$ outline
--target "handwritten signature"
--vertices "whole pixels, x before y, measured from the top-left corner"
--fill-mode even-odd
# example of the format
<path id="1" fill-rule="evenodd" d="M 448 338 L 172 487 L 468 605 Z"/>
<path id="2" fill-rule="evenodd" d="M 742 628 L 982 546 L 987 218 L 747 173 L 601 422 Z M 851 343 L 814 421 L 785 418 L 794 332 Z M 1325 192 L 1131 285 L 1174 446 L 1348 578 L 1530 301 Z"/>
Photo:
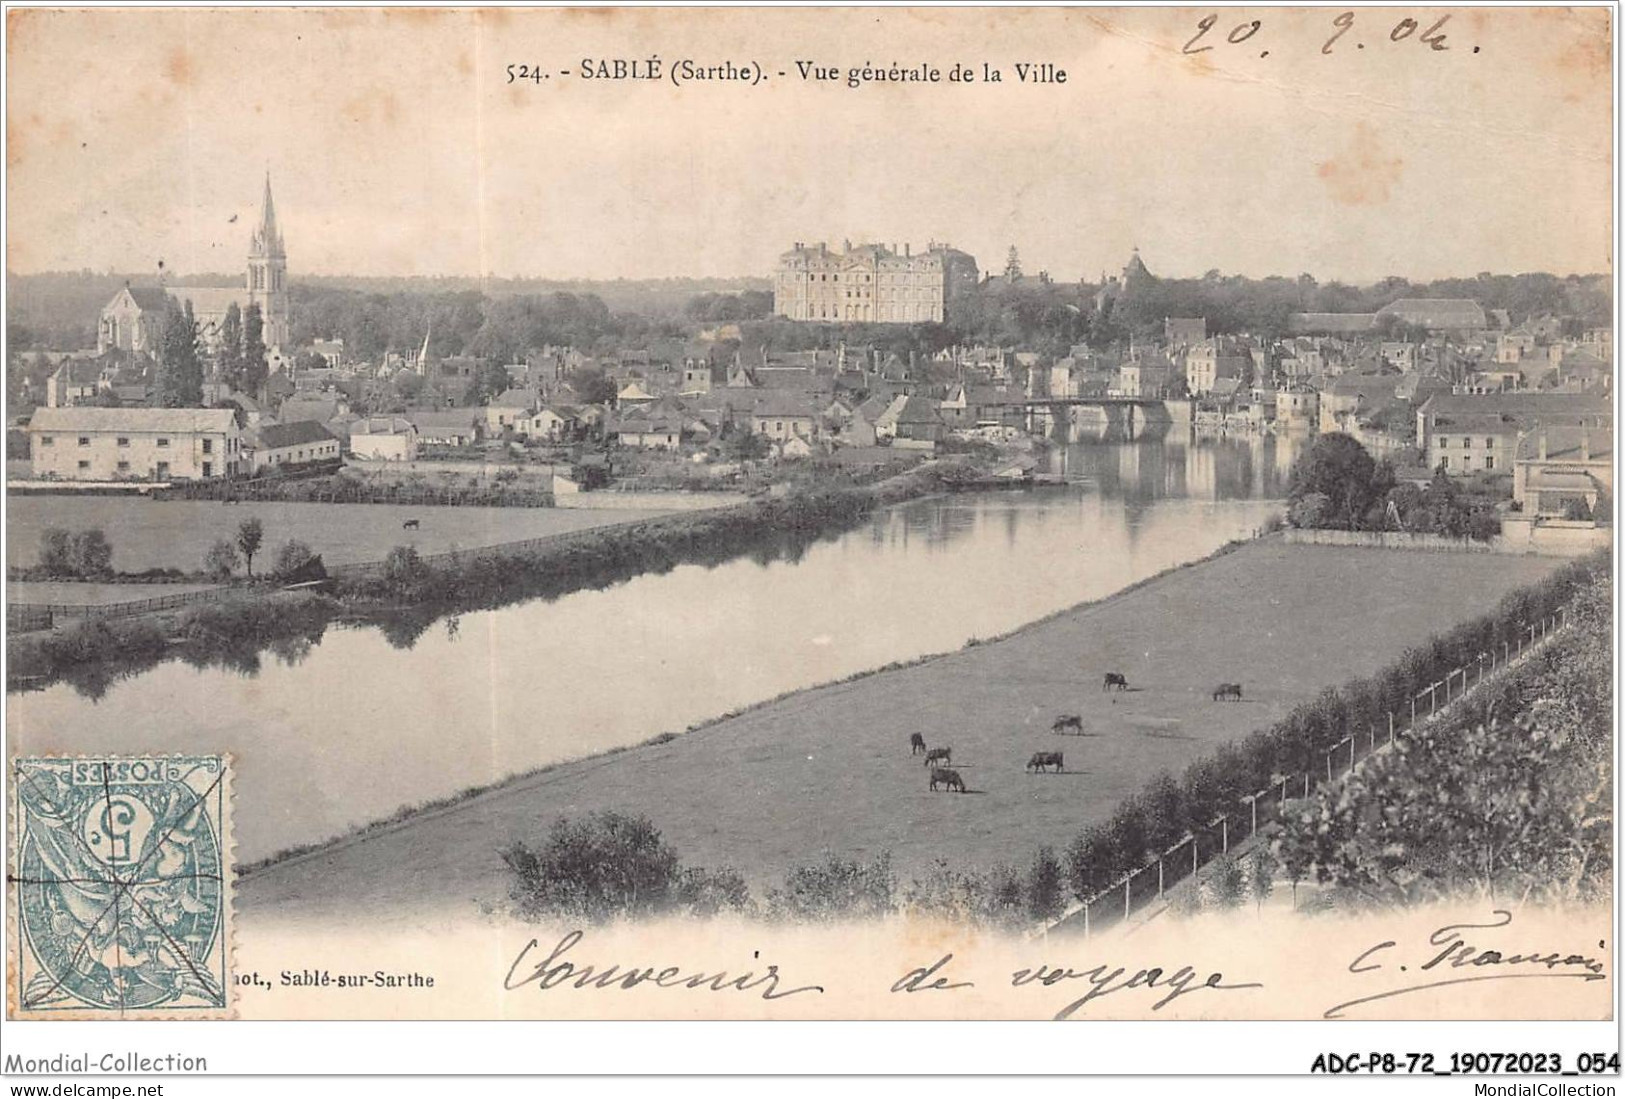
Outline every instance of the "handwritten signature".
<path id="1" fill-rule="evenodd" d="M 1114 993 L 1137 989 L 1145 989 L 1162 993 L 1152 1005 L 1153 1012 L 1159 1010 L 1181 997 L 1203 990 L 1222 991 L 1261 988 L 1261 983 L 1223 983 L 1223 973 L 1213 972 L 1199 979 L 1196 970 L 1186 964 L 1172 971 L 1164 967 L 1137 968 L 1131 975 L 1126 967 L 1099 964 L 1085 969 L 1059 968 L 1043 965 L 1015 970 L 1010 977 L 1011 986 L 1018 988 L 1035 983 L 1046 988 L 1065 982 L 1084 980 L 1090 987 L 1088 991 L 1059 1010 L 1052 1018 L 1057 1021 L 1069 1019 L 1091 1001 Z M 944 974 L 954 956 L 949 952 L 930 966 L 909 971 L 892 985 L 891 993 L 909 993 L 950 990 L 975 986 L 971 981 L 950 982 Z"/>
<path id="2" fill-rule="evenodd" d="M 504 988 L 510 991 L 529 986 L 544 991 L 568 984 L 577 989 L 630 990 L 647 983 L 664 989 L 707 990 L 714 992 L 759 992 L 760 999 L 772 1001 L 804 993 L 824 993 L 823 986 L 810 985 L 781 989 L 781 976 L 777 965 L 769 965 L 759 974 L 751 970 L 735 976 L 727 972 L 684 971 L 680 966 L 636 967 L 580 965 L 562 958 L 584 938 L 583 931 L 573 930 L 564 936 L 543 960 L 529 962 L 529 972 L 521 972 L 532 953 L 540 950 L 539 941 L 533 938 L 521 949 L 504 979 Z"/>
<path id="3" fill-rule="evenodd" d="M 1513 917 L 1509 910 L 1493 910 L 1493 922 L 1452 924 L 1438 928 L 1428 938 L 1426 947 L 1417 955 L 1407 955 L 1399 943 L 1387 939 L 1363 950 L 1349 963 L 1348 972 L 1358 974 L 1396 971 L 1427 973 L 1429 978 L 1338 1004 L 1324 1011 L 1324 1018 L 1341 1018 L 1346 1009 L 1430 989 L 1486 981 L 1520 979 L 1575 979 L 1588 982 L 1607 979 L 1603 963 L 1593 956 L 1538 948 L 1513 953 L 1479 947 L 1463 933 L 1496 930 L 1511 925 Z M 1420 965 L 1401 964 L 1399 957 L 1422 958 Z M 1463 969 L 1475 971 L 1469 975 L 1459 974 Z"/>

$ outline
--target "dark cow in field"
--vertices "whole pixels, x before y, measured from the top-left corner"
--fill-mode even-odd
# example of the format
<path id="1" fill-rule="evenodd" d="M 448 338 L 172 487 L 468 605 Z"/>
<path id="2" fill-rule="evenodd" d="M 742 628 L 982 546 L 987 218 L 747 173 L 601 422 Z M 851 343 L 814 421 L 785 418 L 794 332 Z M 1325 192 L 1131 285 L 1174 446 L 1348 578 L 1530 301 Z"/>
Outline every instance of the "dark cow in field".
<path id="1" fill-rule="evenodd" d="M 911 755 L 923 753 L 927 750 L 926 744 L 922 734 L 917 732 L 912 734 L 910 739 Z"/>
<path id="2" fill-rule="evenodd" d="M 934 792 L 940 787 L 948 791 L 966 792 L 966 787 L 961 775 L 955 770 L 935 767 L 931 770 L 929 782 L 929 789 Z"/>
<path id="3" fill-rule="evenodd" d="M 1115 688 L 1120 691 L 1128 689 L 1128 682 L 1125 676 L 1119 673 L 1109 672 L 1104 675 L 1103 691 Z"/>
<path id="4" fill-rule="evenodd" d="M 1242 686 L 1238 683 L 1221 683 L 1212 691 L 1212 700 L 1217 701 L 1228 698 L 1238 701 L 1242 700 Z"/>
<path id="5" fill-rule="evenodd" d="M 1064 770 L 1064 754 L 1059 752 L 1035 752 L 1027 764 L 1027 771 L 1043 771 L 1048 767 L 1053 766 L 1057 772 Z"/>
<path id="6" fill-rule="evenodd" d="M 413 530 L 420 529 L 420 520 L 414 518 L 403 521 L 402 530 Z"/>
<path id="7" fill-rule="evenodd" d="M 930 767 L 939 761 L 945 764 L 951 763 L 951 747 L 931 749 L 925 755 L 924 765 Z"/>
<path id="8" fill-rule="evenodd" d="M 1077 715 L 1062 715 L 1058 716 L 1052 726 L 1052 733 L 1066 735 L 1069 731 L 1078 735 L 1082 735 L 1083 731 L 1081 716 Z"/>

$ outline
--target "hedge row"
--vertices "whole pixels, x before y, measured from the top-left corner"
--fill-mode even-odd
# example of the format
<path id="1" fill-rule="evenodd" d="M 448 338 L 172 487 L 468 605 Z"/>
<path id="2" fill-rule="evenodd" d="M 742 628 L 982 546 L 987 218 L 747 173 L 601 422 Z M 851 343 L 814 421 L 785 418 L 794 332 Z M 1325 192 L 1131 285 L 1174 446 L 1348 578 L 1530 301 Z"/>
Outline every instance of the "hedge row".
<path id="1" fill-rule="evenodd" d="M 799 557 L 816 539 L 852 528 L 880 507 L 936 491 L 954 477 L 966 475 L 955 465 L 917 470 L 874 486 L 831 489 L 758 500 L 738 507 L 671 516 L 644 523 L 586 531 L 537 547 L 497 551 L 475 551 L 427 562 L 402 548 L 393 551 L 380 572 L 339 578 L 339 594 L 356 599 L 431 609 L 484 609 L 538 597 L 549 598 L 584 588 L 604 587 L 639 574 L 666 572 L 681 564 L 715 565 L 750 552 L 765 560 Z"/>
<path id="2" fill-rule="evenodd" d="M 1530 625 L 1554 614 L 1581 587 L 1610 570 L 1611 560 L 1604 550 L 1568 564 L 1541 582 L 1510 593 L 1492 614 L 1465 623 L 1423 645 L 1407 650 L 1395 663 L 1370 678 L 1354 680 L 1297 707 L 1273 727 L 1255 733 L 1193 763 L 1178 780 L 1165 772 L 1122 803 L 1111 820 L 1080 832 L 1069 845 L 1066 856 L 1071 888 L 1081 898 L 1088 898 L 1144 866 L 1189 833 L 1199 833 L 1221 813 L 1235 809 L 1240 798 L 1275 785 L 1284 774 L 1303 774 L 1324 765 L 1325 752 L 1349 735 L 1376 726 L 1386 731 L 1389 711 L 1400 725 L 1408 721 L 1410 700 L 1455 669 L 1477 664 L 1479 655 L 1515 643 Z"/>

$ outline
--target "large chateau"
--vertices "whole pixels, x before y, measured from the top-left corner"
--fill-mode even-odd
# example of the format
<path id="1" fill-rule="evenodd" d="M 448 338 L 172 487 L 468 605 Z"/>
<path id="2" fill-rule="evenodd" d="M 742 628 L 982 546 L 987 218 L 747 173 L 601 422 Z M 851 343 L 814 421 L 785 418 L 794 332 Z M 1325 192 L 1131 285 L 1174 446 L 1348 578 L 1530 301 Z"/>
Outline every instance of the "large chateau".
<path id="1" fill-rule="evenodd" d="M 917 255 L 906 244 L 901 252 L 876 243 L 852 246 L 849 240 L 838 254 L 822 243 L 812 246 L 800 243 L 781 255 L 774 275 L 775 313 L 788 319 L 819 322 L 896 323 L 942 322 L 946 319 L 948 302 L 962 289 L 974 288 L 979 278 L 976 260 L 968 254 L 934 242 Z"/>
<path id="2" fill-rule="evenodd" d="M 262 337 L 267 348 L 274 350 L 290 345 L 290 311 L 286 272 L 287 262 L 283 239 L 277 226 L 270 180 L 267 172 L 259 222 L 252 234 L 244 286 L 224 287 L 157 286 L 123 288 L 102 311 L 98 331 L 98 353 L 113 349 L 156 353 L 161 336 L 166 293 L 182 303 L 191 302 L 203 346 L 212 350 L 219 346 L 224 319 L 234 303 L 243 315 L 254 303 L 260 307 L 264 327 Z"/>

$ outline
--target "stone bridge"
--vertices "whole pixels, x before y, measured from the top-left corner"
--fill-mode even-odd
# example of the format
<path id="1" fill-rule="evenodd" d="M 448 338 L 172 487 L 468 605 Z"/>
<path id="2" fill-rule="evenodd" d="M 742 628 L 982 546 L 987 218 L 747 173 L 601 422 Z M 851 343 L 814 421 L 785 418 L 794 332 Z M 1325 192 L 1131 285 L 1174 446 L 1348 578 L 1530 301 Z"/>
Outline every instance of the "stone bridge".
<path id="1" fill-rule="evenodd" d="M 1027 401 L 1023 404 L 1028 432 L 1070 443 L 1081 438 L 1130 440 L 1163 434 L 1178 418 L 1176 404 L 1185 406 L 1188 420 L 1188 402 L 1169 402 L 1159 398 L 1108 397 L 1044 398 Z"/>

